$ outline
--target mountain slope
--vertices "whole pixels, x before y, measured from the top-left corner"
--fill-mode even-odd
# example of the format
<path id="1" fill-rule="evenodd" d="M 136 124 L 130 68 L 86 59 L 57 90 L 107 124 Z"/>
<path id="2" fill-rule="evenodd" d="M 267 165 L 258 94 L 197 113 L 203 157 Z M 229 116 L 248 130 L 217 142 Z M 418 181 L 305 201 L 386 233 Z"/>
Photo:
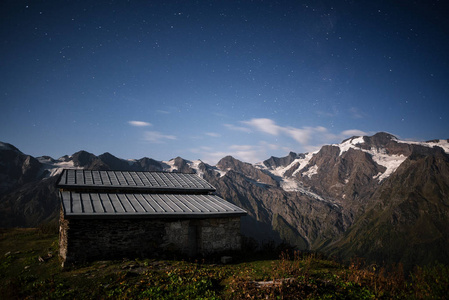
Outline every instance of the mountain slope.
<path id="1" fill-rule="evenodd" d="M 418 261 L 422 263 L 432 263 L 436 261 L 449 262 L 449 254 L 447 250 L 449 246 L 449 195 L 449 156 L 439 148 L 434 149 L 428 149 L 429 153 L 413 152 L 395 172 L 374 193 L 372 197 L 374 206 L 361 216 L 339 241 L 335 242 L 326 249 L 330 252 L 345 257 L 367 257 L 380 263 L 386 261 L 403 262 L 406 266 Z"/>

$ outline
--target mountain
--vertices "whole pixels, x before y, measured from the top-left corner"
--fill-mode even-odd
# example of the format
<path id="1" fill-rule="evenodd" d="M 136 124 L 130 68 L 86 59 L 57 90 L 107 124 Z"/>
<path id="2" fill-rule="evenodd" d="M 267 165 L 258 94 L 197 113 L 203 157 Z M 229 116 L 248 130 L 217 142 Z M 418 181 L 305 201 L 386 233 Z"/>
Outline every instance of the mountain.
<path id="1" fill-rule="evenodd" d="M 158 161 L 148 158 L 136 160 L 124 160 L 107 153 L 98 156 L 84 151 L 56 159 L 47 156 L 35 158 L 24 154 L 13 146 L 5 143 L 0 143 L 0 226 L 35 226 L 44 221 L 57 218 L 59 206 L 55 185 L 57 176 L 63 168 L 76 168 L 105 170 L 195 172 L 217 188 L 217 194 L 229 201 L 242 207 L 248 211 L 248 216 L 242 219 L 242 233 L 262 243 L 272 241 L 278 242 L 285 241 L 302 250 L 317 250 L 346 259 L 356 256 L 378 263 L 389 262 L 401 262 L 407 265 L 429 263 L 437 260 L 449 264 L 447 250 L 449 243 L 449 140 L 436 140 L 425 142 L 402 141 L 390 134 L 381 132 L 372 136 L 352 137 L 337 144 L 324 146 L 317 152 L 300 154 L 291 152 L 285 157 L 273 157 L 256 164 L 245 163 L 230 156 L 224 157 L 214 166 L 198 161 L 189 161 L 178 157 L 168 161 Z"/>

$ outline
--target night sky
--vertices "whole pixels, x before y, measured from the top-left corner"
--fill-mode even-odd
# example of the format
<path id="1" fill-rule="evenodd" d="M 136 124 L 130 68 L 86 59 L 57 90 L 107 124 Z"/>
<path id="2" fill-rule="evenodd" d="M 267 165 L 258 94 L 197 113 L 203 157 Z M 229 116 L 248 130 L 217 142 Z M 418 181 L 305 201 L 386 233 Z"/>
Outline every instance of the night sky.
<path id="1" fill-rule="evenodd" d="M 0 6 L 0 141 L 13 144 L 25 153 L 35 156 L 49 155 L 55 158 L 84 149 L 97 155 L 107 152 L 125 159 L 148 157 L 164 161 L 179 156 L 188 159 L 201 159 L 213 165 L 226 154 L 253 163 L 274 156 L 285 156 L 290 151 L 301 153 L 317 150 L 324 144 L 338 143 L 354 135 L 370 135 L 380 131 L 392 133 L 402 139 L 424 140 L 449 138 L 449 13 L 447 1 L 229 1 L 36 1 L 2 0 Z"/>

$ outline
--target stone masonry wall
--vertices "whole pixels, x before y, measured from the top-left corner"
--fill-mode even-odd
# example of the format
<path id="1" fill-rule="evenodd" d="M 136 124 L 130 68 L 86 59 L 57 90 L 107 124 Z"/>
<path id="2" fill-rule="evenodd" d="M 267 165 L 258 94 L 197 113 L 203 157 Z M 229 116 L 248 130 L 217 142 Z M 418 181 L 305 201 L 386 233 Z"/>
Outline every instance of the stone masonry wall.
<path id="1" fill-rule="evenodd" d="M 60 255 L 65 264 L 96 260 L 141 257 L 154 257 L 172 252 L 193 256 L 200 254 L 205 255 L 232 250 L 239 250 L 241 246 L 240 237 L 240 217 L 205 219 L 101 219 L 64 219 L 61 211 L 60 228 Z"/>
<path id="2" fill-rule="evenodd" d="M 218 252 L 233 250 L 241 250 L 241 245 L 240 222 L 240 217 L 234 217 L 232 218 L 225 218 L 205 219 L 201 221 L 198 227 L 198 252 L 206 255 Z"/>

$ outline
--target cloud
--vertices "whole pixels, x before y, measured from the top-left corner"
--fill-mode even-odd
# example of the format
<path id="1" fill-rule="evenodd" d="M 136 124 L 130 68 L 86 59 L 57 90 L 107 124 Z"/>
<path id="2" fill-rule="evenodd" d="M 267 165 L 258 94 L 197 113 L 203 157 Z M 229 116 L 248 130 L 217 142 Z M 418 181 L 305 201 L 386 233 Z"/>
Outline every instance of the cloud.
<path id="1" fill-rule="evenodd" d="M 233 150 L 234 151 L 248 151 L 252 150 L 254 146 L 252 145 L 231 145 L 230 147 L 229 145 L 229 149 Z"/>
<path id="2" fill-rule="evenodd" d="M 244 162 L 256 163 L 264 160 L 269 156 L 267 151 L 271 145 L 265 142 L 260 143 L 255 145 L 240 145 L 236 144 L 228 146 L 224 150 L 222 147 L 219 151 L 215 151 L 209 147 L 201 147 L 189 150 L 193 153 L 199 154 L 202 160 L 208 164 L 215 165 L 218 161 L 224 157 L 229 155 Z"/>
<path id="3" fill-rule="evenodd" d="M 241 123 L 249 126 L 253 128 L 258 131 L 272 135 L 277 136 L 282 135 L 282 134 L 294 139 L 294 140 L 303 145 L 308 144 L 310 139 L 313 134 L 322 134 L 322 135 L 327 133 L 327 129 L 321 126 L 313 127 L 309 127 L 297 128 L 289 126 L 285 127 L 277 125 L 274 120 L 269 119 L 265 118 L 255 118 L 248 121 L 242 121 Z"/>
<path id="4" fill-rule="evenodd" d="M 221 135 L 217 133 L 213 132 L 206 132 L 205 134 L 211 137 L 220 137 Z"/>
<path id="5" fill-rule="evenodd" d="M 224 124 L 225 127 L 231 130 L 244 132 L 247 133 L 251 133 L 252 131 L 252 130 L 246 127 L 237 126 L 230 124 Z"/>
<path id="6" fill-rule="evenodd" d="M 141 121 L 128 121 L 129 124 L 133 126 L 140 127 L 152 126 L 152 124 L 147 122 Z"/>
<path id="7" fill-rule="evenodd" d="M 169 111 L 161 110 L 156 110 L 157 113 L 162 114 L 170 114 L 170 112 Z"/>
<path id="8" fill-rule="evenodd" d="M 159 132 L 155 131 L 146 131 L 144 134 L 144 140 L 147 141 L 154 143 L 162 143 L 166 140 L 176 140 L 176 136 L 170 135 L 165 135 Z"/>
<path id="9" fill-rule="evenodd" d="M 242 121 L 243 124 L 248 125 L 258 130 L 272 135 L 276 135 L 277 136 L 283 128 L 277 125 L 276 124 L 273 120 L 265 118 L 254 118 L 248 121 Z"/>
<path id="10" fill-rule="evenodd" d="M 356 136 L 364 136 L 368 135 L 368 133 L 357 129 L 352 129 L 348 130 L 345 130 L 340 134 L 346 137 L 351 136 L 349 137 Z"/>
<path id="11" fill-rule="evenodd" d="M 309 142 L 310 136 L 313 131 L 313 129 L 309 128 L 302 129 L 290 127 L 285 127 L 287 128 L 283 128 L 283 131 L 289 136 L 299 143 L 302 144 L 306 144 Z"/>

